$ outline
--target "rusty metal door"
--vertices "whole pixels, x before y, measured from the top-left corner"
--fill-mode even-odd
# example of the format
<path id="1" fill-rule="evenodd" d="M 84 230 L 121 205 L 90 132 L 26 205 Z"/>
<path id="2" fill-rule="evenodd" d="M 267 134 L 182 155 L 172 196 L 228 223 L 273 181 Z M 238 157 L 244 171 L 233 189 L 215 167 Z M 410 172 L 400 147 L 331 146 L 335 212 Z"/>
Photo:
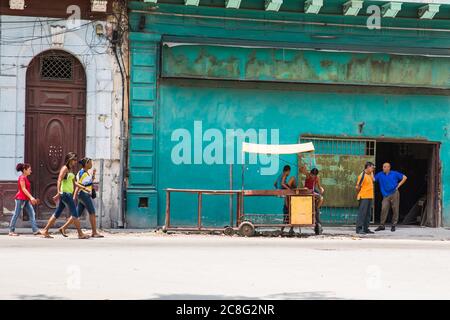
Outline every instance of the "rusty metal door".
<path id="1" fill-rule="evenodd" d="M 427 204 L 426 215 L 422 217 L 421 226 L 435 227 L 434 228 L 442 226 L 442 205 L 441 166 L 439 154 L 440 154 L 440 144 L 434 144 L 431 149 L 429 169 L 427 174 L 428 176 Z"/>
<path id="2" fill-rule="evenodd" d="M 84 69 L 80 62 L 69 54 L 58 50 L 52 50 L 37 56 L 30 63 L 27 72 L 25 138 L 25 161 L 31 163 L 33 172 L 30 178 L 34 194 L 41 199 L 41 204 L 37 209 L 37 215 L 39 219 L 46 219 L 54 210 L 55 204 L 52 198 L 56 193 L 56 183 L 59 170 L 64 161 L 64 155 L 70 151 L 76 152 L 79 156 L 84 156 L 86 135 L 86 81 Z"/>
<path id="3" fill-rule="evenodd" d="M 315 149 L 315 153 L 312 159 L 307 159 L 304 155 L 299 157 L 299 166 L 303 163 L 310 167 L 317 167 L 320 172 L 321 182 L 325 190 L 324 201 L 321 211 L 321 220 L 326 223 L 333 224 L 355 224 L 358 213 L 358 203 L 356 199 L 355 187 L 358 175 L 362 172 L 364 163 L 368 161 L 375 163 L 376 149 L 376 140 L 318 137 L 311 137 L 303 136 L 299 139 L 302 143 L 307 142 L 313 142 Z M 299 171 L 299 181 L 305 180 Z M 372 208 L 372 216 L 371 220 L 373 223 L 374 217 L 374 208 Z"/>

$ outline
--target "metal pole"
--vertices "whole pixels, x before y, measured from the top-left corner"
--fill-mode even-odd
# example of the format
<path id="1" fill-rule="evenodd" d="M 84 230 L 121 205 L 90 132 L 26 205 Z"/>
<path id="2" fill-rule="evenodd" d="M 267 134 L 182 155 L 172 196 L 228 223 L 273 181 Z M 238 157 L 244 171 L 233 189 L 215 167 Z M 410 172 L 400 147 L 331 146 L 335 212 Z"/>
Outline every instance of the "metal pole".
<path id="1" fill-rule="evenodd" d="M 124 207 L 124 182 L 125 160 L 125 122 L 121 120 L 120 127 L 120 162 L 119 181 L 119 185 L 118 206 L 117 227 L 122 228 L 124 227 L 124 217 L 123 213 Z"/>
<path id="2" fill-rule="evenodd" d="M 239 214 L 239 223 L 242 219 L 241 218 L 243 217 L 244 209 L 244 179 L 245 161 L 245 155 L 243 151 L 241 151 L 242 168 L 241 179 L 241 199 L 240 208 L 241 212 Z"/>
<path id="3" fill-rule="evenodd" d="M 122 83 L 121 94 L 122 92 L 122 108 L 121 112 L 120 133 L 120 162 L 119 181 L 118 210 L 117 221 L 117 225 L 120 229 L 124 227 L 124 196 L 125 186 L 124 181 L 126 161 L 126 149 L 125 142 L 126 144 L 125 121 L 125 89 L 126 83 L 125 78 L 125 66 L 122 66 L 121 62 L 118 55 L 118 48 L 116 44 L 114 44 L 113 49 L 114 54 L 120 71 Z"/>
<path id="4" fill-rule="evenodd" d="M 230 219 L 230 227 L 234 226 L 233 225 L 233 198 L 234 196 L 232 192 L 230 195 L 229 201 Z M 229 171 L 230 184 L 229 187 L 230 190 L 233 190 L 233 164 L 230 164 Z"/>
<path id="5" fill-rule="evenodd" d="M 169 227 L 170 229 L 170 191 L 166 191 L 166 214 L 165 225 L 166 231 Z"/>
<path id="6" fill-rule="evenodd" d="M 202 219 L 201 215 L 202 211 L 202 193 L 200 192 L 198 192 L 198 229 L 201 230 L 202 223 Z"/>
<path id="7" fill-rule="evenodd" d="M 239 225 L 241 221 L 242 202 L 243 197 L 243 193 L 242 191 L 237 194 L 237 217 L 236 226 L 240 226 Z"/>
<path id="8" fill-rule="evenodd" d="M 98 227 L 100 229 L 102 228 L 103 208 L 103 185 L 104 165 L 104 159 L 100 159 L 100 170 L 99 189 L 99 209 L 97 221 Z"/>
<path id="9" fill-rule="evenodd" d="M 245 161 L 245 156 L 243 151 L 240 152 L 242 152 L 241 155 L 242 172 L 241 173 L 242 177 L 241 178 L 241 189 L 243 192 L 244 188 L 244 175 L 245 163 L 244 165 Z"/>

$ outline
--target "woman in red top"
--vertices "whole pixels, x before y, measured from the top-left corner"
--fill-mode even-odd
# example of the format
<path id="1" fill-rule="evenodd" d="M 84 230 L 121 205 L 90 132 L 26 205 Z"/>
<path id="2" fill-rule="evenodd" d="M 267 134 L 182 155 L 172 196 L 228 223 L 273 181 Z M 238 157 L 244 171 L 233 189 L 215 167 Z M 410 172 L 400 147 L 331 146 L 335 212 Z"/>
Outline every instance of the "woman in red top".
<path id="1" fill-rule="evenodd" d="M 320 217 L 320 209 L 323 203 L 323 197 L 324 189 L 321 184 L 319 175 L 318 177 L 319 171 L 316 167 L 312 169 L 308 172 L 305 165 L 300 168 L 301 173 L 306 176 L 304 185 L 308 190 L 312 192 L 315 198 L 315 207 L 316 211 L 315 222 L 316 222 L 315 231 L 316 234 L 322 234 L 322 229 Z"/>
<path id="2" fill-rule="evenodd" d="M 318 206 L 319 209 L 323 202 L 323 198 L 322 194 L 324 193 L 324 188 L 322 187 L 320 179 L 318 175 L 320 171 L 316 168 L 311 169 L 309 173 L 304 165 L 303 167 L 300 168 L 301 173 L 305 175 L 306 177 L 304 186 L 314 194 L 319 197 L 320 200 Z"/>
<path id="3" fill-rule="evenodd" d="M 18 180 L 18 191 L 15 197 L 15 211 L 9 226 L 10 230 L 9 235 L 12 236 L 19 236 L 15 231 L 15 227 L 17 220 L 21 213 L 22 209 L 26 209 L 30 218 L 33 232 L 36 235 L 40 234 L 36 224 L 35 216 L 35 212 L 32 205 L 36 205 L 37 201 L 31 194 L 30 181 L 29 183 L 28 177 L 32 172 L 30 164 L 25 163 L 20 163 L 16 166 L 16 170 L 22 172 L 22 174 Z"/>

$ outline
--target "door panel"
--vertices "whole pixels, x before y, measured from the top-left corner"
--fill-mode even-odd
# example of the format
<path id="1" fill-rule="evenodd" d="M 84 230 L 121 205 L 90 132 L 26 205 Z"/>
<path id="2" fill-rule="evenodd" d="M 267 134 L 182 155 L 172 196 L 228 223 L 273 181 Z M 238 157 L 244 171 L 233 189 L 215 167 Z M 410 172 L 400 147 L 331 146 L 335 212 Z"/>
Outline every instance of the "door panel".
<path id="1" fill-rule="evenodd" d="M 84 70 L 81 64 L 74 58 L 65 52 L 52 50 L 44 53 L 34 58 L 27 71 L 27 84 L 25 136 L 25 161 L 32 165 L 33 173 L 30 177 L 34 194 L 41 198 L 41 203 L 36 212 L 39 219 L 46 219 L 53 212 L 56 205 L 52 198 L 57 192 L 56 184 L 59 171 L 64 162 L 65 153 L 72 151 L 77 153 L 79 157 L 84 156 L 86 135 L 86 98 L 85 94 L 86 84 Z M 61 75 L 58 70 L 61 63 L 67 72 Z M 46 64 L 45 77 L 41 70 L 44 59 Z M 53 65 L 56 71 L 49 70 L 48 65 Z"/>
<path id="2" fill-rule="evenodd" d="M 39 119 L 40 124 L 39 133 L 40 142 L 39 146 L 40 196 L 43 208 L 39 209 L 46 211 L 54 209 L 56 205 L 51 198 L 57 193 L 56 184 L 59 170 L 64 163 L 64 155 L 68 152 L 74 150 L 71 142 L 73 129 L 71 121 L 72 116 L 68 115 L 62 115 L 40 114 Z"/>
<path id="3" fill-rule="evenodd" d="M 30 163 L 32 168 L 32 173 L 29 178 L 31 185 L 31 190 L 33 195 L 39 195 L 39 178 L 40 170 L 39 170 L 38 139 L 37 133 L 39 132 L 38 128 L 39 124 L 39 113 L 26 113 L 25 128 L 25 162 Z"/>

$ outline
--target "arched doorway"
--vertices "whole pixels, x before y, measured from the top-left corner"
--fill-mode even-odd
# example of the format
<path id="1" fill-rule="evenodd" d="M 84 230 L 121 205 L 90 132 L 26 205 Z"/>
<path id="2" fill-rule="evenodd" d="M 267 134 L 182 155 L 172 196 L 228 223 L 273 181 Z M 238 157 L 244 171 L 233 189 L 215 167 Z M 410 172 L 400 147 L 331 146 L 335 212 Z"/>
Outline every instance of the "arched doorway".
<path id="1" fill-rule="evenodd" d="M 33 58 L 28 67 L 26 79 L 26 110 L 25 133 L 25 161 L 32 165 L 33 173 L 30 178 L 32 183 L 33 193 L 42 200 L 37 210 L 37 219 L 46 219 L 54 210 L 55 204 L 52 198 L 56 193 L 56 186 L 59 169 L 63 164 L 65 154 L 70 151 L 74 151 L 80 156 L 84 156 L 86 141 L 86 78 L 85 71 L 81 63 L 72 55 L 60 50 L 48 50 Z"/>

